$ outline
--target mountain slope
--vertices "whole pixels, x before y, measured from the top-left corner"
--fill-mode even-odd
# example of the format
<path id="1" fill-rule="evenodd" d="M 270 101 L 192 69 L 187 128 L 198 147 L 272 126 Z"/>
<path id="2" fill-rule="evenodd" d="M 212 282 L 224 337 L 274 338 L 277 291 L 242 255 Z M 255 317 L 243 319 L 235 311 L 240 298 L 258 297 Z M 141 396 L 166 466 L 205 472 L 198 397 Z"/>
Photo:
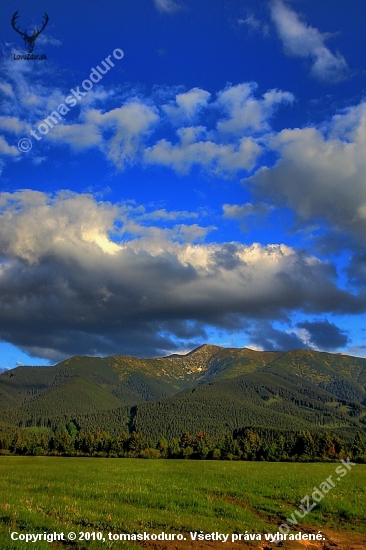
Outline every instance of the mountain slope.
<path id="1" fill-rule="evenodd" d="M 264 369 L 266 372 L 275 372 L 283 375 L 290 374 L 297 377 L 302 380 L 307 380 L 332 393 L 342 399 L 354 400 L 366 404 L 366 359 L 338 354 L 333 354 L 322 352 L 316 352 L 309 350 L 296 350 L 281 354 L 268 363 Z"/>
<path id="2" fill-rule="evenodd" d="M 185 431 L 196 433 L 201 430 L 211 435 L 215 435 L 240 428 L 245 426 L 297 430 L 323 427 L 334 428 L 352 428 L 363 429 L 360 420 L 366 415 L 366 408 L 356 403 L 338 400 L 330 393 L 305 380 L 301 382 L 295 377 L 284 377 L 268 372 L 257 372 L 198 386 L 193 389 L 184 391 L 171 398 L 137 405 L 132 428 L 148 437 L 158 438 L 159 434 L 169 438 L 178 436 Z"/>
<path id="3" fill-rule="evenodd" d="M 297 350 L 286 352 L 268 352 L 204 345 L 185 355 L 173 355 L 165 358 L 143 359 L 121 356 L 101 358 L 76 356 L 52 367 L 22 367 L 0 374 L 0 422 L 16 425 L 53 425 L 62 418 L 77 419 L 80 425 L 102 425 L 107 429 L 109 423 L 116 431 L 121 418 L 124 428 L 128 417 L 130 428 L 153 434 L 159 428 L 162 433 L 171 434 L 183 429 L 204 429 L 215 434 L 227 427 L 234 429 L 244 425 L 281 426 L 297 429 L 311 426 L 365 427 L 366 414 L 366 359 L 306 350 Z"/>

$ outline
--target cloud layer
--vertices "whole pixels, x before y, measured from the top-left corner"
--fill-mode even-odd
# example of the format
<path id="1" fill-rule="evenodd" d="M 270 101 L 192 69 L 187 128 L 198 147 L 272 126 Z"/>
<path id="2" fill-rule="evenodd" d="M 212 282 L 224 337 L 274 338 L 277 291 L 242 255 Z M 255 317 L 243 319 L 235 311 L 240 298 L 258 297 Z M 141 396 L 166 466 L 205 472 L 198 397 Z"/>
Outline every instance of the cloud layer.
<path id="1" fill-rule="evenodd" d="M 333 266 L 283 245 L 242 245 L 238 243 L 206 244 L 200 241 L 210 229 L 196 223 L 186 224 L 191 214 L 186 212 L 169 213 L 163 210 L 151 211 L 130 204 L 117 206 L 97 201 L 90 195 L 63 192 L 55 196 L 33 191 L 0 194 L 0 338 L 34 355 L 56 359 L 76 353 L 123 353 L 154 355 L 181 348 L 206 337 L 208 326 L 222 327 L 227 330 L 241 330 L 251 320 L 286 319 L 294 310 L 318 314 L 344 312 L 357 313 L 365 309 L 365 300 L 336 287 Z M 156 225 L 156 220 L 165 221 L 165 225 Z M 311 325 L 305 327 L 311 333 Z"/>
<path id="2" fill-rule="evenodd" d="M 197 87 L 177 93 L 176 88 L 165 90 L 160 95 L 156 90 L 153 97 L 146 97 L 132 89 L 126 95 L 126 90 L 107 91 L 98 83 L 84 95 L 78 104 L 70 91 L 29 84 L 30 76 L 24 68 L 16 72 L 5 64 L 5 70 L 10 83 L 0 83 L 0 87 L 4 100 L 4 115 L 0 119 L 0 154 L 5 158 L 20 158 L 22 154 L 11 142 L 26 137 L 31 139 L 34 148 L 29 157 L 48 146 L 68 146 L 75 151 L 98 150 L 120 171 L 133 164 L 168 166 L 180 173 L 188 173 L 195 165 L 206 172 L 220 176 L 231 176 L 240 171 L 249 172 L 255 167 L 258 159 L 263 152 L 263 139 L 271 130 L 271 121 L 279 106 L 292 103 L 294 99 L 292 93 L 275 89 L 269 90 L 258 97 L 255 83 L 229 84 L 214 96 L 206 90 Z M 71 113 L 66 104 L 67 95 L 76 103 Z M 176 137 L 159 139 L 155 136 L 162 132 L 169 134 L 174 133 Z"/>

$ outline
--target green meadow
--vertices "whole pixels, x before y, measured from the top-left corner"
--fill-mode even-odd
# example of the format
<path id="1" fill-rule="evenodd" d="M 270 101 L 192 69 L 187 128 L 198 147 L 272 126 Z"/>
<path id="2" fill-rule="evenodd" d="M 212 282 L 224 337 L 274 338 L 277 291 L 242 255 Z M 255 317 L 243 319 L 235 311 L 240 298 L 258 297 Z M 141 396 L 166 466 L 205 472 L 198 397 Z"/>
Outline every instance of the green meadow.
<path id="1" fill-rule="evenodd" d="M 111 548 L 141 548 L 138 543 L 91 540 L 59 543 L 10 541 L 10 533 L 76 532 L 102 532 L 106 538 L 108 533 L 161 532 L 186 534 L 192 531 L 231 533 L 274 533 L 298 507 L 302 498 L 309 494 L 331 475 L 337 484 L 303 520 L 299 519 L 300 527 L 364 533 L 366 538 L 365 504 L 366 500 L 366 465 L 357 464 L 338 482 L 335 470 L 340 463 L 317 463 L 313 464 L 253 462 L 76 458 L 40 457 L 4 457 L 0 458 L 0 546 L 2 550 L 66 548 L 71 550 Z"/>

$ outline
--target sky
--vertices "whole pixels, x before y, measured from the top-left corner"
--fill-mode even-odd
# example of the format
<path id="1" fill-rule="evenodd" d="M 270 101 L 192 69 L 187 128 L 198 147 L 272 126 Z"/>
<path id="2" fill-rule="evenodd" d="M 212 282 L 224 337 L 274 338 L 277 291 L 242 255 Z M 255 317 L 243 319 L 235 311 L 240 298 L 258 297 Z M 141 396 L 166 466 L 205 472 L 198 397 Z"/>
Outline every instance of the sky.
<path id="1" fill-rule="evenodd" d="M 0 370 L 23 364 L 51 365 L 74 355 L 101 356 L 123 354 L 147 358 L 188 351 L 204 343 L 264 350 L 312 349 L 365 357 L 366 263 L 366 54 L 364 32 L 366 9 L 363 0 L 321 0 L 106 0 L 102 3 L 6 0 L 1 3 L 0 126 Z M 25 30 L 28 37 L 41 31 L 34 41 L 23 41 Z"/>

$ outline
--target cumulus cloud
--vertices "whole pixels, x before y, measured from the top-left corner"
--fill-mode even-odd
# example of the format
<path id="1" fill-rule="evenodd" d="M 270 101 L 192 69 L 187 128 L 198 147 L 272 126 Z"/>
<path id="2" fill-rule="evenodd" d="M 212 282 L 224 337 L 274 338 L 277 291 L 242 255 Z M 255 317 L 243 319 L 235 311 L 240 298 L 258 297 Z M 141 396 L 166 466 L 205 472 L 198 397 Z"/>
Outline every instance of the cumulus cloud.
<path id="1" fill-rule="evenodd" d="M 258 139 L 270 130 L 270 121 L 279 105 L 293 102 L 292 94 L 278 90 L 269 90 L 260 97 L 255 97 L 256 83 L 246 83 L 227 86 L 214 97 L 209 91 L 197 87 L 184 91 L 172 88 L 145 98 L 134 90 L 108 90 L 99 82 L 70 110 L 65 103 L 65 98 L 70 94 L 70 90 L 54 87 L 50 88 L 47 83 L 53 75 L 34 64 L 11 64 L 3 60 L 2 69 L 7 81 L 0 81 L 0 93 L 3 97 L 3 115 L 0 119 L 0 129 L 3 133 L 0 145 L 0 153 L 5 157 L 19 157 L 19 152 L 15 146 L 10 146 L 11 140 L 30 137 L 36 146 L 44 151 L 43 145 L 67 145 L 77 152 L 93 148 L 98 150 L 120 170 L 133 163 L 150 163 L 168 166 L 181 173 L 187 172 L 196 164 L 205 171 L 219 175 L 234 175 L 239 171 L 251 171 L 263 149 Z M 155 138 L 155 131 L 166 130 L 170 124 L 176 131 L 177 141 Z M 48 133 L 39 135 L 38 124 L 48 125 Z M 38 132 L 38 139 L 31 136 L 30 131 Z M 28 157 L 37 153 L 34 146 Z M 61 104 L 65 105 L 61 116 L 59 112 Z M 174 97 L 169 101 L 165 101 L 167 96 Z M 45 154 L 38 154 L 39 159 Z"/>
<path id="2" fill-rule="evenodd" d="M 179 124 L 183 122 L 192 120 L 198 112 L 208 105 L 208 101 L 211 95 L 208 91 L 203 90 L 199 88 L 194 88 L 185 93 L 177 94 L 175 100 L 170 103 L 171 104 L 161 106 L 164 112 L 165 112 L 170 120 Z"/>
<path id="3" fill-rule="evenodd" d="M 279 154 L 279 159 L 273 167 L 261 167 L 250 180 L 256 193 L 275 204 L 289 206 L 297 215 L 300 222 L 326 221 L 333 232 L 350 235 L 363 247 L 366 242 L 366 188 L 364 182 L 364 176 L 366 169 L 366 158 L 364 152 L 366 148 L 366 103 L 362 103 L 336 116 L 328 123 L 319 128 L 313 127 L 283 130 L 269 140 L 268 145 Z"/>
<path id="4" fill-rule="evenodd" d="M 164 138 L 151 146 L 146 148 L 144 158 L 146 163 L 160 164 L 171 167 L 178 172 L 185 173 L 189 172 L 193 165 L 197 165 L 210 173 L 224 175 L 233 175 L 240 171 L 251 171 L 255 166 L 257 160 L 263 151 L 259 137 L 270 130 L 270 120 L 277 106 L 283 103 L 291 103 L 294 99 L 291 93 L 277 90 L 270 90 L 257 99 L 254 94 L 256 87 L 256 83 L 245 83 L 233 86 L 229 85 L 217 94 L 217 98 L 209 103 L 210 93 L 196 88 L 185 94 L 178 94 L 176 98 L 176 105 L 163 106 L 165 113 L 176 122 L 177 117 L 192 116 L 206 109 L 210 114 L 214 113 L 216 120 L 214 128 L 209 129 L 204 125 L 190 126 L 182 126 L 175 132 L 179 140 L 176 144 Z"/>
<path id="5" fill-rule="evenodd" d="M 329 82 L 338 82 L 342 80 L 347 76 L 348 70 L 347 62 L 343 56 L 338 53 L 334 54 L 326 47 L 325 42 L 329 37 L 329 33 L 322 33 L 317 29 L 308 25 L 299 18 L 298 14 L 281 0 L 271 0 L 269 4 L 272 18 L 279 36 L 283 43 L 285 52 L 289 55 L 297 57 L 307 58 L 312 61 L 311 74 L 318 79 Z"/>
<path id="6" fill-rule="evenodd" d="M 5 98 L 5 114 L 0 119 L 0 128 L 5 133 L 0 149 L 0 155 L 20 155 L 15 147 L 6 146 L 8 135 L 13 138 L 29 137 L 39 149 L 45 145 L 67 145 L 77 152 L 93 148 L 99 150 L 113 165 L 122 170 L 131 164 L 158 164 L 170 167 L 180 173 L 188 173 L 195 164 L 210 174 L 232 176 L 241 171 L 251 171 L 262 153 L 267 134 L 271 131 L 270 122 L 277 108 L 282 104 L 291 103 L 294 99 L 292 94 L 278 90 L 269 90 L 259 97 L 255 95 L 257 85 L 251 82 L 234 85 L 229 84 L 214 97 L 207 91 L 197 87 L 184 92 L 175 88 L 153 93 L 151 97 L 143 97 L 134 90 L 127 92 L 109 91 L 98 85 L 83 96 L 70 113 L 64 99 L 69 95 L 58 88 L 49 89 L 39 84 L 32 86 L 28 83 L 29 75 L 22 71 L 9 77 L 12 82 L 11 90 L 5 87 L 3 91 Z M 156 135 L 170 127 L 176 134 L 176 140 L 157 139 Z M 166 101 L 166 97 L 174 94 L 173 99 Z M 109 107 L 100 108 L 101 101 Z M 34 147 L 29 156 L 36 154 Z"/>
<path id="7" fill-rule="evenodd" d="M 119 168 L 123 168 L 126 164 L 133 163 L 141 150 L 141 140 L 150 132 L 152 127 L 159 119 L 155 109 L 139 101 L 135 100 L 127 103 L 121 107 L 113 109 L 104 113 L 100 110 L 91 108 L 81 114 L 79 122 L 75 124 L 55 125 L 49 133 L 49 137 L 53 142 L 66 143 L 78 149 L 89 148 L 95 146 L 101 149 L 109 160 Z M 105 137 L 112 132 L 112 137 Z"/>
<path id="8" fill-rule="evenodd" d="M 1 136 L 0 137 L 0 155 L 8 156 L 13 157 L 17 157 L 19 154 L 19 150 L 13 145 L 9 145 L 5 139 Z"/>
<path id="9" fill-rule="evenodd" d="M 328 312 L 343 312 L 356 313 L 365 310 L 366 300 L 336 287 L 333 266 L 283 245 L 247 246 L 236 243 L 208 244 L 196 241 L 203 238 L 208 229 L 196 223 L 191 226 L 169 220 L 173 227 L 166 228 L 139 221 L 144 212 L 95 200 L 92 196 L 64 192 L 52 197 L 40 192 L 24 191 L 0 194 L 0 339 L 12 343 L 28 353 L 54 360 L 77 353 L 94 354 L 122 353 L 154 355 L 185 347 L 195 333 L 205 337 L 207 325 L 230 330 L 241 328 L 250 320 L 282 319 L 295 310 L 323 315 Z"/>
<path id="10" fill-rule="evenodd" d="M 99 83 L 86 93 L 81 86 L 75 86 L 76 91 L 81 88 L 80 100 L 75 99 L 70 90 L 48 85 L 49 80 L 55 78 L 50 69 L 29 69 L 28 66 L 46 66 L 47 64 L 14 63 L 10 64 L 6 60 L 0 65 L 9 82 L 1 82 L 0 91 L 3 96 L 3 114 L 0 118 L 0 128 L 6 137 L 29 137 L 39 149 L 43 144 L 62 145 L 66 144 L 77 151 L 93 148 L 97 148 L 116 166 L 121 169 L 138 158 L 143 150 L 143 141 L 159 118 L 156 108 L 136 96 L 134 89 L 128 94 L 118 94 L 118 89 L 109 90 Z M 46 125 L 47 133 L 40 133 L 37 127 L 41 124 Z M 67 97 L 72 98 L 76 105 L 69 107 L 65 101 Z M 0 154 L 11 154 L 4 146 L 0 150 Z M 35 146 L 29 155 L 35 154 Z M 103 109 L 99 106 L 103 103 Z"/>
<path id="11" fill-rule="evenodd" d="M 93 148 L 98 148 L 117 168 L 122 169 L 128 164 L 133 163 L 141 157 L 144 141 L 159 120 L 159 116 L 155 107 L 150 106 L 136 98 L 130 98 L 121 106 L 104 111 L 94 107 L 94 103 L 104 99 L 108 99 L 108 93 L 101 90 L 89 91 L 88 101 L 80 105 L 80 110 L 77 117 L 68 119 L 67 115 L 61 116 L 58 109 L 58 105 L 64 105 L 65 97 L 60 90 L 54 90 L 52 94 L 46 98 L 41 94 L 35 95 L 33 109 L 28 110 L 26 115 L 29 120 L 24 121 L 22 113 L 13 114 L 19 111 L 19 106 L 13 106 L 8 102 L 8 109 L 13 115 L 0 117 L 0 129 L 12 135 L 31 138 L 39 148 L 43 140 L 54 145 L 68 145 L 73 149 L 77 151 Z M 7 146 L 5 139 L 0 137 L 0 154 L 13 155 L 20 155 L 16 147 Z M 40 123 L 49 127 L 46 135 L 41 135 L 37 128 Z M 31 131 L 35 131 L 35 140 L 31 135 Z M 27 103 L 29 108 L 30 95 L 28 96 Z"/>
<path id="12" fill-rule="evenodd" d="M 160 140 L 153 146 L 146 149 L 144 157 L 145 162 L 149 164 L 156 164 L 169 166 L 178 172 L 183 174 L 189 172 L 194 165 L 201 167 L 213 174 L 232 175 L 241 170 L 245 170 L 250 171 L 255 165 L 256 161 L 262 150 L 259 144 L 254 140 L 250 138 L 242 138 L 237 144 L 221 144 L 207 138 L 206 129 L 202 127 L 189 128 L 184 128 L 177 131 L 179 142 L 174 144 L 165 139 Z"/>
<path id="13" fill-rule="evenodd" d="M 4 130 L 8 132 L 17 133 L 24 132 L 28 130 L 29 130 L 29 126 L 27 124 L 20 121 L 15 117 L 7 116 L 3 116 L 5 117 L 0 118 L 0 129 Z"/>
<path id="14" fill-rule="evenodd" d="M 224 120 L 219 120 L 217 124 L 217 131 L 225 133 L 234 134 L 253 133 L 267 131 L 269 128 L 269 121 L 273 114 L 276 107 L 282 103 L 292 103 L 294 99 L 293 94 L 274 89 L 268 91 L 259 99 L 255 98 L 254 92 L 257 87 L 256 83 L 244 83 L 234 86 L 229 86 L 218 94 L 216 105 L 222 108 L 226 116 Z"/>

